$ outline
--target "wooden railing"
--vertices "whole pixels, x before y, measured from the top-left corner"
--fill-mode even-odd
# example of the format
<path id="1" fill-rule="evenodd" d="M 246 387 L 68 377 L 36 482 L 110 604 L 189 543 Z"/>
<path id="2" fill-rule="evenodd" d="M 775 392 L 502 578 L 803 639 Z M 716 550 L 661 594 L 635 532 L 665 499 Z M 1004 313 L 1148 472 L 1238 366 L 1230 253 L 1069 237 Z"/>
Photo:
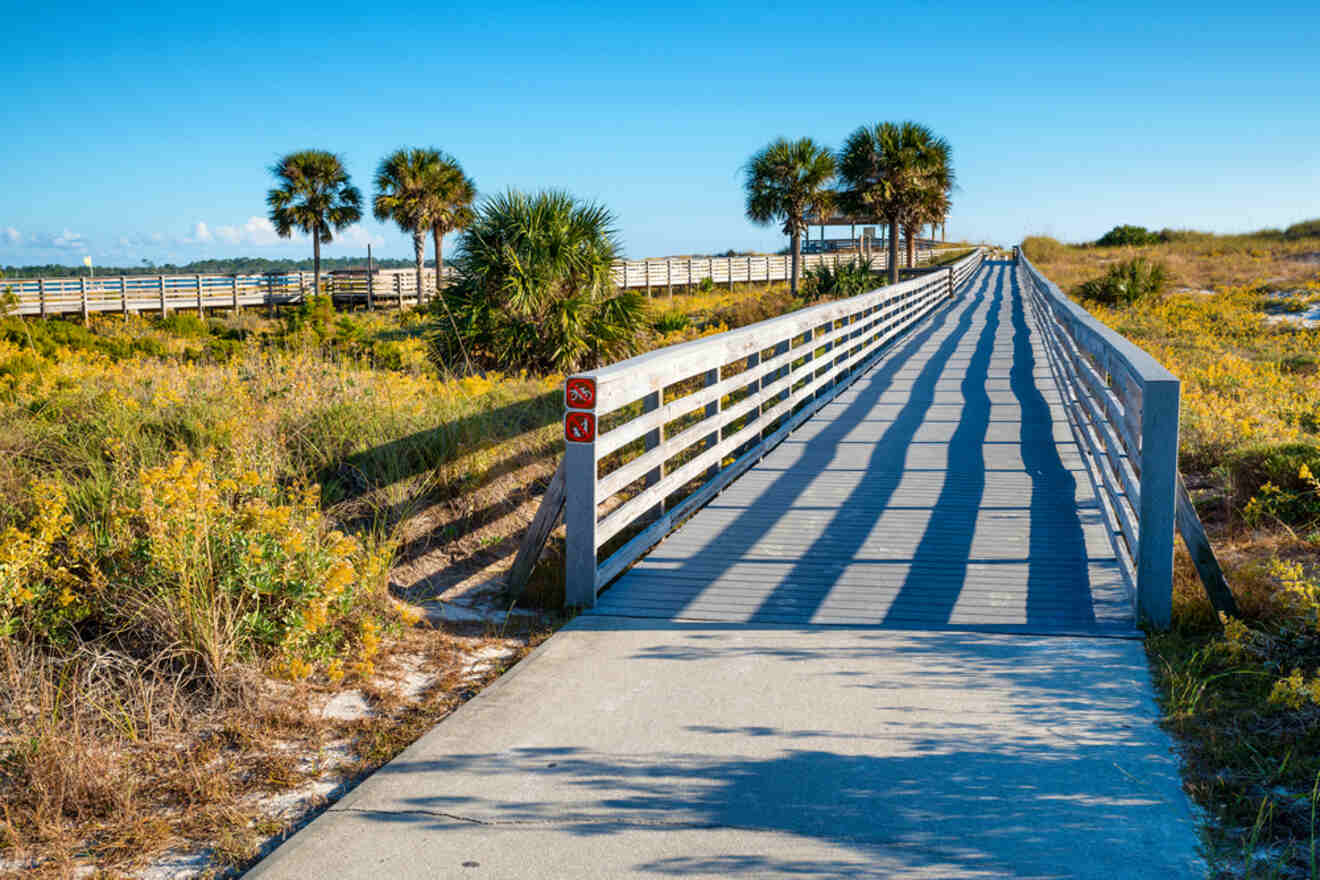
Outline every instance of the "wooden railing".
<path id="1" fill-rule="evenodd" d="M 694 286 L 708 278 L 716 285 L 787 280 L 791 273 L 791 258 L 786 255 L 745 255 L 724 257 L 678 257 L 616 262 L 613 269 L 614 282 L 618 287 L 672 290 L 674 286 Z M 802 273 L 821 265 L 836 267 L 858 259 L 857 254 L 834 252 L 821 254 L 803 254 Z M 918 266 L 944 255 L 968 248 L 917 249 L 915 262 Z M 873 271 L 879 272 L 887 268 L 887 253 L 875 251 L 870 258 Z"/>
<path id="2" fill-rule="evenodd" d="M 592 606 L 599 590 L 760 458 L 886 352 L 886 343 L 957 292 L 980 264 L 984 253 L 979 249 L 958 263 L 918 278 L 852 298 L 819 305 L 728 332 L 666 348 L 566 379 L 565 391 L 564 519 L 566 526 L 566 603 L 577 606 Z"/>
<path id="3" fill-rule="evenodd" d="M 314 285 L 312 272 L 216 275 L 144 275 L 24 279 L 0 279 L 0 294 L 9 291 L 16 299 L 12 314 L 44 317 L 63 314 L 122 313 L 153 311 L 165 314 L 173 310 L 282 305 L 301 302 Z M 373 299 L 392 302 L 417 301 L 415 269 L 375 270 L 371 280 Z M 322 291 L 341 299 L 367 299 L 366 271 L 358 273 L 327 273 L 322 275 Z M 423 272 L 423 299 L 432 294 L 435 282 L 434 268 Z"/>
<path id="4" fill-rule="evenodd" d="M 81 315 L 85 319 L 92 313 L 158 312 L 162 315 L 174 310 L 273 306 L 301 303 L 314 284 L 312 272 L 239 274 L 142 275 L 21 279 L 0 279 L 0 295 L 7 290 L 17 301 L 8 311 L 23 316 Z M 668 258 L 614 262 L 613 280 L 619 287 L 653 289 L 694 286 L 709 278 L 716 285 L 789 279 L 791 268 L 789 257 L 776 255 Z M 418 301 L 415 269 L 377 269 L 368 277 L 365 270 L 322 273 L 322 291 L 341 302 L 390 307 Z M 803 271 L 822 264 L 836 267 L 857 258 L 853 254 L 832 253 L 803 256 Z M 423 269 L 423 300 L 431 296 L 435 285 L 435 269 Z M 916 262 L 920 265 L 956 249 L 918 250 Z M 877 254 L 871 258 L 874 271 L 885 269 L 885 255 Z M 452 267 L 446 265 L 446 278 L 454 278 Z"/>
<path id="5" fill-rule="evenodd" d="M 1137 618 L 1159 628 L 1168 627 L 1171 618 L 1174 532 L 1178 480 L 1179 380 L 1136 345 L 1094 318 L 1033 267 L 1020 248 L 1014 248 L 1024 290 L 1033 299 L 1052 368 L 1063 396 L 1066 410 L 1098 486 L 1100 501 L 1123 572 L 1133 590 Z"/>

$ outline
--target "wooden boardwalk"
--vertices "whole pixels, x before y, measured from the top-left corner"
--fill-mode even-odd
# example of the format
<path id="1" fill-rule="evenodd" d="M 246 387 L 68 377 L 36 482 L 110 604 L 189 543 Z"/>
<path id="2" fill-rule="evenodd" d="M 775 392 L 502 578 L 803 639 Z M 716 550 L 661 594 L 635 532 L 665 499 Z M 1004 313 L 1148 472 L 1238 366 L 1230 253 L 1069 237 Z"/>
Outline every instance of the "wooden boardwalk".
<path id="1" fill-rule="evenodd" d="M 972 280 L 968 292 L 935 311 L 892 344 L 889 354 L 602 593 L 593 614 L 733 622 L 984 629 L 1020 632 L 1135 635 L 1133 601 L 1122 575 L 1088 470 L 1061 404 L 1030 300 L 1024 297 L 1012 263 L 986 263 Z"/>

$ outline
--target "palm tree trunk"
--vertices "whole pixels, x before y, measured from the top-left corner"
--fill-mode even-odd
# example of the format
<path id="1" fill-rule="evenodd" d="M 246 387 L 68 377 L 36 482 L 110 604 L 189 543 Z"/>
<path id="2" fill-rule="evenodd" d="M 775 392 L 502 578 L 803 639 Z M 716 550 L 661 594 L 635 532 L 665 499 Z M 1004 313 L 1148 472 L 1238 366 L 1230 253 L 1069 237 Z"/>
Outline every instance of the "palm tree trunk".
<path id="1" fill-rule="evenodd" d="M 424 300 L 423 274 L 425 243 L 425 230 L 419 229 L 412 232 L 415 259 L 416 289 L 417 304 L 421 305 Z"/>
<path id="2" fill-rule="evenodd" d="M 888 238 L 888 275 L 890 284 L 896 284 L 898 281 L 898 252 L 897 247 L 898 223 L 896 219 L 891 219 L 889 223 Z"/>
<path id="3" fill-rule="evenodd" d="M 432 230 L 435 259 L 436 282 L 435 287 L 438 296 L 442 291 L 443 285 L 442 281 L 443 269 L 443 233 L 440 226 L 434 226 Z"/>
<path id="4" fill-rule="evenodd" d="M 801 233 L 795 229 L 791 235 L 791 283 L 790 290 L 793 297 L 797 296 L 799 287 L 801 256 Z"/>
<path id="5" fill-rule="evenodd" d="M 319 295 L 320 289 L 320 239 L 319 228 L 314 228 L 312 233 L 314 253 L 314 287 L 313 296 Z"/>

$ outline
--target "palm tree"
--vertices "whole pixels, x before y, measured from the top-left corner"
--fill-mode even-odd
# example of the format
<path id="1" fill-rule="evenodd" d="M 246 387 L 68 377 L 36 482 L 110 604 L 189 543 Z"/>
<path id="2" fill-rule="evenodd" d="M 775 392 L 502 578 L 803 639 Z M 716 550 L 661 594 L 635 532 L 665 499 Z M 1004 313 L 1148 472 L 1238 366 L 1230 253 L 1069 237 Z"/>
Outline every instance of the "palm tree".
<path id="1" fill-rule="evenodd" d="M 790 237 L 792 258 L 791 293 L 796 297 L 799 287 L 802 233 L 807 230 L 806 215 L 813 212 L 824 218 L 832 207 L 833 193 L 828 186 L 835 173 L 835 161 L 831 152 L 808 138 L 791 141 L 779 138 L 751 157 L 744 167 L 745 187 L 747 193 L 746 216 L 754 222 L 764 225 L 774 221 L 782 221 L 783 232 Z"/>
<path id="2" fill-rule="evenodd" d="M 415 259 L 417 297 L 419 304 L 423 299 L 423 271 L 426 233 L 432 229 L 433 192 L 437 167 L 443 159 L 438 150 L 423 148 L 400 148 L 381 161 L 375 176 L 375 193 L 373 201 L 373 213 L 377 220 L 395 222 L 402 230 L 411 234 Z"/>
<path id="3" fill-rule="evenodd" d="M 881 217 L 889 225 L 889 277 L 891 284 L 898 280 L 898 257 L 897 242 L 899 225 L 906 225 L 920 213 L 923 201 L 928 201 L 932 192 L 941 191 L 947 194 L 952 185 L 951 151 L 948 143 L 920 124 L 883 122 L 872 126 L 862 126 L 850 135 L 839 155 L 839 174 L 847 187 L 844 197 L 845 204 L 854 211 Z"/>
<path id="4" fill-rule="evenodd" d="M 314 288 L 320 294 L 320 244 L 333 242 L 332 230 L 338 230 L 361 220 L 361 192 L 353 186 L 340 158 L 332 153 L 320 150 L 304 150 L 286 155 L 270 169 L 281 184 L 268 192 L 269 217 L 277 233 L 284 238 L 290 238 L 295 228 L 311 236 L 314 255 Z"/>
<path id="5" fill-rule="evenodd" d="M 951 206 L 950 196 L 953 186 L 954 175 L 950 161 L 950 151 L 947 143 L 937 137 L 932 156 L 935 163 L 930 172 L 916 199 L 907 205 L 902 223 L 907 253 L 907 266 L 915 266 L 915 240 L 924 225 L 928 223 L 932 225 L 943 220 Z"/>
<path id="6" fill-rule="evenodd" d="M 441 153 L 432 172 L 429 213 L 433 238 L 436 270 L 436 288 L 438 293 L 442 288 L 443 260 L 442 241 L 445 234 L 466 227 L 473 219 L 472 204 L 476 195 L 475 185 L 471 178 L 465 176 L 460 165 L 453 157 Z"/>

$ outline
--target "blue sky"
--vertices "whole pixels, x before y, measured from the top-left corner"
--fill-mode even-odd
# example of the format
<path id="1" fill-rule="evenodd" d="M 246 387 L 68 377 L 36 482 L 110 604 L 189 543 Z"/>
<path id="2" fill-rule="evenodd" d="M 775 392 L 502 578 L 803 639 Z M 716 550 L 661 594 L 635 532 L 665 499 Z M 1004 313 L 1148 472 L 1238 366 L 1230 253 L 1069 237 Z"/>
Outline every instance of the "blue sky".
<path id="1" fill-rule="evenodd" d="M 400 145 L 436 146 L 456 156 L 483 192 L 554 187 L 607 204 L 613 211 L 630 257 L 783 246 L 780 233 L 745 221 L 739 168 L 749 155 L 776 136 L 809 136 L 835 148 L 857 126 L 882 120 L 917 119 L 951 141 L 958 178 L 949 236 L 1011 243 L 1032 232 L 1085 241 L 1120 223 L 1236 231 L 1320 216 L 1320 14 L 1312 4 L 911 4 L 781 3 L 572 5 L 303 3 L 227 4 L 33 4 L 4 0 L 5 49 L 0 58 L 5 147 L 0 153 L 0 263 L 131 263 L 239 255 L 302 256 L 311 250 L 306 240 L 278 241 L 264 217 L 270 165 L 281 153 L 312 146 L 338 152 L 366 196 L 379 158 Z M 408 239 L 396 229 L 367 219 L 326 249 L 327 255 L 410 255 Z"/>

